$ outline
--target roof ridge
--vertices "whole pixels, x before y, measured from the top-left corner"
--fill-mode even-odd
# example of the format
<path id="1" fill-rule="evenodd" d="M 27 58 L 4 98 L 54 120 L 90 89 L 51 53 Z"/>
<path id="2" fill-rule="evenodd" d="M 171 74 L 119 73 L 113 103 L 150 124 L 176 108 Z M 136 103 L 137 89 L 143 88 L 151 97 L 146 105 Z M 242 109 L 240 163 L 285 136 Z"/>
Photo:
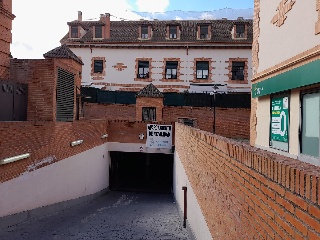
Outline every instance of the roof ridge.
<path id="1" fill-rule="evenodd" d="M 151 83 L 139 91 L 136 95 L 138 97 L 147 97 L 160 98 L 164 97 L 162 93 Z"/>
<path id="2" fill-rule="evenodd" d="M 43 53 L 44 58 L 61 58 L 72 59 L 81 64 L 82 65 L 84 65 L 81 59 L 74 54 L 66 44 L 64 44 L 51 50 L 44 54 Z"/>

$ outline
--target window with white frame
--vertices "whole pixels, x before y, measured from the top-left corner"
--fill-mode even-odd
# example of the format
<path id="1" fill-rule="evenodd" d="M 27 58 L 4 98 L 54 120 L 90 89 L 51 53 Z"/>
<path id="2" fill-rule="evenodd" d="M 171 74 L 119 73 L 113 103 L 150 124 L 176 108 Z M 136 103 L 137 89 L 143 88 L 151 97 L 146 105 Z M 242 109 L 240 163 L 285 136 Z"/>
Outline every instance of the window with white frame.
<path id="1" fill-rule="evenodd" d="M 143 39 L 148 39 L 149 37 L 149 35 L 148 26 L 141 26 L 141 36 L 139 36 Z"/>
<path id="2" fill-rule="evenodd" d="M 149 61 L 138 61 L 138 71 L 137 78 L 149 78 Z"/>
<path id="3" fill-rule="evenodd" d="M 178 62 L 179 61 L 166 61 L 165 74 L 165 78 L 168 79 L 177 79 Z"/>
<path id="4" fill-rule="evenodd" d="M 196 78 L 199 79 L 208 79 L 209 71 L 209 62 L 207 61 L 197 61 L 196 64 Z"/>
<path id="5" fill-rule="evenodd" d="M 244 76 L 245 62 L 243 62 L 233 61 L 232 64 L 232 69 L 231 71 L 232 75 L 231 80 L 244 80 Z"/>
<path id="6" fill-rule="evenodd" d="M 71 26 L 71 38 L 78 38 L 78 26 Z"/>
<path id="7" fill-rule="evenodd" d="M 209 37 L 209 29 L 208 25 L 200 25 L 200 39 L 208 39 Z"/>
<path id="8" fill-rule="evenodd" d="M 95 26 L 95 38 L 102 38 L 102 26 Z"/>
<path id="9" fill-rule="evenodd" d="M 169 26 L 169 39 L 177 39 L 177 26 Z"/>
<path id="10" fill-rule="evenodd" d="M 245 38 L 245 24 L 236 24 L 235 27 L 236 35 L 235 33 L 235 38 Z"/>

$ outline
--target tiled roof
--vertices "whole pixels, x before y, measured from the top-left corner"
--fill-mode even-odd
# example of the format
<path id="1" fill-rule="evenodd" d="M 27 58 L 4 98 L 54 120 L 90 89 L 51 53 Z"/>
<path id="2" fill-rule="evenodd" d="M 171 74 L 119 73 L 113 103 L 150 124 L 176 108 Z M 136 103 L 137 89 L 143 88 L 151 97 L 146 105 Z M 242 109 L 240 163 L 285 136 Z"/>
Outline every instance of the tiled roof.
<path id="1" fill-rule="evenodd" d="M 44 54 L 43 53 L 44 58 L 61 58 L 72 59 L 76 61 L 82 65 L 84 65 L 80 58 L 78 58 L 65 44 L 63 45 L 58 47 Z"/>
<path id="2" fill-rule="evenodd" d="M 69 39 L 67 34 L 60 42 L 65 43 L 80 42 L 84 43 L 88 42 L 93 43 L 139 43 L 146 42 L 144 43 L 153 42 L 171 43 L 178 42 L 195 42 L 218 43 L 235 43 L 239 42 L 243 43 L 252 43 L 253 35 L 252 24 L 253 26 L 253 20 L 243 20 L 181 20 L 161 21 L 157 20 L 151 21 L 110 21 L 111 29 L 109 39 L 94 39 L 92 34 L 94 25 L 97 25 L 98 21 L 81 21 L 83 22 L 75 21 L 70 23 L 74 24 L 78 24 L 90 30 L 80 39 Z M 231 32 L 235 24 L 239 24 L 243 23 L 247 25 L 247 39 L 233 39 Z M 211 39 L 197 39 L 197 26 L 202 24 L 211 25 Z M 166 27 L 169 25 L 179 25 L 181 33 L 180 39 L 171 40 L 166 38 Z M 139 27 L 142 25 L 147 25 L 152 27 L 152 38 L 148 40 L 143 40 L 139 39 Z"/>
<path id="3" fill-rule="evenodd" d="M 164 97 L 162 93 L 151 83 L 144 88 L 139 91 L 136 95 L 138 97 L 145 97 L 160 98 Z"/>

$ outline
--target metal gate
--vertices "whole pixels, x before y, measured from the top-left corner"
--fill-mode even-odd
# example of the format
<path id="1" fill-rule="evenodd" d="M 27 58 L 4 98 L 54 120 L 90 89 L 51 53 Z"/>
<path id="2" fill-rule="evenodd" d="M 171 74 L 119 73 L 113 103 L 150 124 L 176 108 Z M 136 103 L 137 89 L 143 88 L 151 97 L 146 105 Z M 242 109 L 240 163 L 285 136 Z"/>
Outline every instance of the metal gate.
<path id="1" fill-rule="evenodd" d="M 12 82 L 6 81 L 0 81 L 0 121 L 27 121 L 27 107 L 28 89 L 28 85 L 26 84 Z"/>

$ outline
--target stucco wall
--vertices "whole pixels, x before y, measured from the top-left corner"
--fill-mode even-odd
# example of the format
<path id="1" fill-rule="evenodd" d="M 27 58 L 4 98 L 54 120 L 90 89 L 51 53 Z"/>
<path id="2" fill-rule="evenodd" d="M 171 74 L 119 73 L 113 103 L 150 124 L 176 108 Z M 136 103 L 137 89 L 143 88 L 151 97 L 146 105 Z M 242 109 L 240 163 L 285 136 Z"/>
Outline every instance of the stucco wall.
<path id="1" fill-rule="evenodd" d="M 260 0 L 260 13 L 259 15 L 260 19 L 259 26 L 260 30 L 259 45 L 259 63 L 258 72 L 262 72 L 266 69 L 271 67 L 310 49 L 318 45 L 320 41 L 320 35 L 315 35 L 315 26 L 318 19 L 318 13 L 316 10 L 316 0 L 302 1 L 296 1 L 291 10 L 284 15 L 287 17 L 283 24 L 279 27 L 271 23 L 271 21 L 278 12 L 276 10 L 279 5 L 280 1 L 264 1 Z"/>
<path id="2" fill-rule="evenodd" d="M 175 152 L 174 158 L 173 187 L 174 194 L 176 201 L 178 207 L 183 219 L 184 203 L 184 193 L 181 187 L 187 187 L 187 226 L 191 231 L 192 235 L 197 239 L 205 239 L 207 240 L 212 239 L 210 232 L 202 212 L 198 202 L 191 185 L 189 181 L 184 168 L 181 162 L 178 152 Z"/>
<path id="3" fill-rule="evenodd" d="M 101 191 L 109 186 L 109 166 L 110 158 L 107 151 L 107 144 L 103 144 L 81 153 L 52 164 L 34 171 L 27 171 L 16 178 L 0 184 L 0 217 L 9 215 L 64 201 L 81 197 Z"/>
<path id="4" fill-rule="evenodd" d="M 180 86 L 188 86 L 194 78 L 194 62 L 195 58 L 211 58 L 212 62 L 211 67 L 213 67 L 212 72 L 212 79 L 214 83 L 225 84 L 228 82 L 228 75 L 229 58 L 248 58 L 248 79 L 252 79 L 251 49 L 185 49 L 146 49 L 116 49 L 92 48 L 92 50 L 83 48 L 70 48 L 74 53 L 81 58 L 84 64 L 82 75 L 82 81 L 85 83 L 93 82 L 101 87 L 108 83 L 107 90 L 118 90 L 124 87 L 120 84 L 147 84 L 143 81 L 134 81 L 136 74 L 136 58 L 152 58 L 151 63 L 152 67 L 151 72 L 152 72 L 151 76 L 153 84 L 171 86 L 176 84 L 181 87 L 174 87 L 181 92 L 188 89 Z M 180 81 L 173 80 L 168 82 L 161 81 L 163 77 L 164 58 L 180 57 L 181 64 L 180 73 Z M 105 77 L 99 80 L 92 80 L 91 71 L 92 57 L 105 57 L 106 63 Z M 114 66 L 118 63 L 123 63 L 126 67 L 122 71 L 118 71 Z M 250 83 L 246 84 L 229 84 L 230 86 L 237 87 L 247 87 L 249 92 Z M 112 86 L 108 87 L 110 83 Z"/>

